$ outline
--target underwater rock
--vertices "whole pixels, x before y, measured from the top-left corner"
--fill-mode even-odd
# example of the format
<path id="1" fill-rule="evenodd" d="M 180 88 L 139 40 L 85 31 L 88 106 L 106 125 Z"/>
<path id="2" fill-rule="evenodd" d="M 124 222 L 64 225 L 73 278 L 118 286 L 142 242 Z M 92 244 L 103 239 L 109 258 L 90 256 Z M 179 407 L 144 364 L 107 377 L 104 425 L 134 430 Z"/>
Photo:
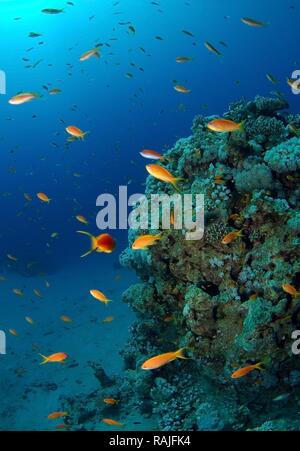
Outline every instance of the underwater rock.
<path id="1" fill-rule="evenodd" d="M 113 385 L 114 385 L 115 381 L 107 375 L 105 371 L 101 365 L 95 362 L 88 362 L 88 365 L 93 369 L 95 377 L 97 378 L 100 383 L 102 387 L 109 387 Z"/>
<path id="2" fill-rule="evenodd" d="M 203 240 L 189 242 L 185 239 L 181 231 L 171 229 L 163 232 L 162 238 L 156 245 L 145 251 L 131 251 L 130 246 L 138 231 L 129 231 L 129 247 L 121 254 L 120 263 L 136 271 L 142 282 L 127 289 L 122 298 L 137 312 L 137 321 L 131 328 L 129 341 L 122 352 L 125 364 L 125 374 L 121 383 L 123 398 L 154 419 L 160 430 L 242 430 L 252 428 L 278 428 L 277 420 L 280 415 L 280 404 L 272 401 L 283 390 L 288 393 L 295 384 L 298 360 L 291 352 L 291 332 L 299 327 L 300 301 L 283 291 L 282 284 L 289 283 L 300 289 L 299 211 L 300 207 L 299 179 L 296 172 L 299 168 L 300 139 L 293 137 L 286 124 L 299 122 L 299 116 L 279 111 L 289 107 L 283 98 L 257 97 L 252 102 L 236 101 L 223 116 L 244 123 L 246 130 L 229 135 L 209 132 L 206 125 L 211 118 L 195 117 L 191 136 L 180 140 L 167 153 L 168 159 L 165 165 L 175 176 L 184 178 L 181 188 L 183 193 L 197 193 L 205 195 L 205 231 Z M 153 372 L 142 371 L 140 366 L 148 357 L 177 349 L 183 346 L 190 360 L 173 362 Z M 266 371 L 254 371 L 244 378 L 233 380 L 230 376 L 236 369 L 262 361 Z M 146 193 L 174 193 L 172 186 L 147 177 Z M 228 232 L 242 230 L 242 236 L 225 246 L 221 241 Z M 293 413 L 287 410 L 286 418 Z"/>

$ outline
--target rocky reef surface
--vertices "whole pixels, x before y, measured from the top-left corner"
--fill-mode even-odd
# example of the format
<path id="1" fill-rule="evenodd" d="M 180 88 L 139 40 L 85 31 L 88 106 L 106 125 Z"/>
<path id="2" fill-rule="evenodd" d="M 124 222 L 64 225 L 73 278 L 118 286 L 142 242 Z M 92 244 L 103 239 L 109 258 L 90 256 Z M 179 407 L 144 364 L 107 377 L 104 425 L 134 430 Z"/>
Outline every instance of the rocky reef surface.
<path id="1" fill-rule="evenodd" d="M 300 430 L 300 422 L 296 419 L 300 403 L 300 357 L 292 353 L 292 331 L 300 329 L 300 298 L 284 292 L 281 285 L 289 284 L 300 290 L 300 262 L 299 258 L 300 228 L 300 139 L 296 130 L 300 127 L 300 115 L 289 114 L 286 100 L 279 96 L 268 98 L 258 96 L 250 103 L 244 100 L 233 103 L 224 117 L 244 124 L 244 129 L 234 133 L 215 133 L 208 130 L 207 125 L 214 117 L 195 117 L 190 137 L 179 140 L 172 149 L 167 151 L 164 166 L 175 176 L 184 179 L 180 187 L 183 193 L 201 193 L 205 195 L 205 231 L 203 239 L 198 241 L 187 241 L 181 231 L 172 229 L 163 232 L 161 240 L 147 250 L 131 250 L 131 243 L 141 231 L 129 231 L 129 246 L 120 256 L 121 265 L 135 270 L 141 281 L 127 289 L 122 298 L 137 313 L 137 321 L 132 327 L 130 339 L 122 353 L 125 364 L 124 377 L 118 381 L 118 397 L 127 410 L 131 408 L 140 409 L 141 415 L 152 416 L 159 430 Z M 189 360 L 175 361 L 155 371 L 143 371 L 140 366 L 146 359 L 158 354 L 175 350 L 184 346 Z M 146 193 L 174 193 L 174 188 L 149 176 L 146 185 Z M 236 369 L 262 361 L 265 370 L 252 372 L 243 378 L 232 379 L 231 375 Z M 231 231 L 242 229 L 243 235 L 227 245 L 221 244 L 222 238 Z"/>
<path id="2" fill-rule="evenodd" d="M 137 318 L 130 331 L 130 337 L 122 353 L 125 368 L 123 375 L 109 377 L 98 362 L 89 362 L 100 388 L 89 394 L 61 398 L 62 408 L 70 413 L 66 425 L 73 430 L 95 429 L 104 416 L 121 420 L 128 428 L 150 423 L 156 430 L 170 431 L 273 430 L 300 430 L 298 415 L 300 404 L 300 357 L 292 353 L 292 331 L 300 329 L 300 296 L 288 294 L 281 286 L 288 283 L 299 292 L 300 288 L 300 170 L 300 115 L 289 114 L 286 100 L 278 96 L 273 98 L 257 97 L 249 103 L 243 100 L 232 104 L 224 117 L 244 124 L 243 130 L 233 133 L 213 133 L 206 126 L 214 117 L 195 117 L 191 136 L 180 140 L 168 151 L 162 164 L 174 175 L 183 179 L 180 188 L 183 193 L 199 193 L 205 195 L 205 230 L 203 240 L 187 241 L 181 230 L 164 230 L 160 240 L 146 250 L 131 250 L 135 238 L 142 233 L 158 232 L 129 230 L 129 246 L 120 256 L 120 264 L 137 272 L 140 282 L 127 288 L 122 299 L 135 311 Z M 176 360 L 156 370 L 146 372 L 140 368 L 149 357 L 183 348 L 190 360 Z M 173 186 L 148 176 L 145 193 L 174 193 Z M 256 370 L 238 379 L 231 378 L 233 371 L 258 362 L 263 362 L 264 371 Z M 220 243 L 225 235 L 234 230 L 243 230 L 242 235 L 227 245 Z M 104 397 L 112 397 L 119 402 L 113 406 L 103 404 Z M 126 419 L 133 413 L 138 420 L 126 425 Z"/>

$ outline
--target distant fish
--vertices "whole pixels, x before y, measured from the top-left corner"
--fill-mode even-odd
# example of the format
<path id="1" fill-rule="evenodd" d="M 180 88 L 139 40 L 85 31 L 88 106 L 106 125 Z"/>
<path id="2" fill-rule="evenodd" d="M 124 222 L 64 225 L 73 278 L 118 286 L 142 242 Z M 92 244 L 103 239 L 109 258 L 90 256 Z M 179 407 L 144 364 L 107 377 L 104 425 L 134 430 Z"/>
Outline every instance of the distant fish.
<path id="1" fill-rule="evenodd" d="M 275 402 L 281 402 L 286 400 L 290 397 L 290 393 L 284 393 L 274 398 L 273 399 L 272 401 Z"/>
<path id="2" fill-rule="evenodd" d="M 86 225 L 90 224 L 89 223 L 85 217 L 81 215 L 77 215 L 76 218 L 78 221 Z"/>
<path id="3" fill-rule="evenodd" d="M 204 44 L 207 49 L 211 52 L 218 56 L 222 56 L 222 53 L 215 47 L 213 45 L 207 41 Z"/>
<path id="4" fill-rule="evenodd" d="M 191 92 L 192 91 L 187 88 L 181 85 L 175 85 L 174 88 L 177 92 L 187 94 Z"/>
<path id="5" fill-rule="evenodd" d="M 27 316 L 26 315 L 25 319 L 29 324 L 33 325 L 34 323 L 33 319 L 31 317 Z"/>
<path id="6" fill-rule="evenodd" d="M 229 233 L 222 239 L 221 243 L 225 245 L 227 245 L 231 243 L 233 241 L 237 239 L 237 238 L 242 236 L 242 230 L 238 231 L 234 231 Z"/>
<path id="7" fill-rule="evenodd" d="M 161 154 L 153 150 L 147 149 L 145 149 L 140 152 L 140 155 L 147 159 L 160 160 L 164 159 L 164 156 Z"/>
<path id="8" fill-rule="evenodd" d="M 41 12 L 45 14 L 53 15 L 63 13 L 64 11 L 64 9 L 47 8 L 46 8 L 41 11 Z"/>
<path id="9" fill-rule="evenodd" d="M 296 297 L 300 295 L 300 293 L 293 285 L 289 284 L 283 284 L 282 287 L 283 291 L 289 294 L 293 297 Z"/>
<path id="10" fill-rule="evenodd" d="M 103 417 L 102 422 L 108 425 L 122 427 L 124 426 L 124 424 L 119 422 L 119 421 L 114 420 L 109 418 L 104 418 Z"/>
<path id="11" fill-rule="evenodd" d="M 266 73 L 266 77 L 271 83 L 276 84 L 278 83 L 278 81 L 272 74 L 268 73 L 267 75 Z"/>
<path id="12" fill-rule="evenodd" d="M 190 57 L 180 56 L 181 57 L 177 57 L 176 60 L 177 63 L 184 63 L 189 62 L 193 60 L 194 59 Z"/>
<path id="13" fill-rule="evenodd" d="M 16 329 L 9 329 L 9 333 L 12 335 L 17 337 L 19 335 Z"/>
<path id="14" fill-rule="evenodd" d="M 142 364 L 141 368 L 144 370 L 150 370 L 157 369 L 177 359 L 188 359 L 183 355 L 184 348 L 182 348 L 178 350 L 178 351 L 165 353 L 160 355 L 158 355 L 147 360 Z"/>
<path id="15" fill-rule="evenodd" d="M 50 413 L 47 418 L 52 420 L 55 419 L 64 417 L 68 416 L 68 412 L 62 411 L 56 411 L 51 413 Z"/>
<path id="16" fill-rule="evenodd" d="M 251 372 L 256 369 L 260 370 L 264 369 L 262 368 L 262 364 L 261 362 L 256 364 L 247 366 L 240 369 L 231 374 L 231 378 L 236 379 L 236 378 L 240 378 L 245 376 Z"/>
<path id="17" fill-rule="evenodd" d="M 42 202 L 46 203 L 50 203 L 51 201 L 51 200 L 45 193 L 41 192 L 37 193 L 38 200 L 39 198 Z"/>
<path id="18" fill-rule="evenodd" d="M 24 295 L 24 294 L 23 290 L 16 288 L 15 288 L 12 290 L 15 295 L 21 297 L 25 296 Z"/>
<path id="19" fill-rule="evenodd" d="M 242 20 L 241 21 L 246 24 L 253 27 L 263 27 L 268 25 L 268 24 L 261 21 L 256 20 L 248 17 L 244 17 L 240 19 Z"/>
<path id="20" fill-rule="evenodd" d="M 70 317 L 65 315 L 61 315 L 60 318 L 60 320 L 66 323 L 72 323 L 73 321 Z"/>
<path id="21" fill-rule="evenodd" d="M 61 363 L 65 361 L 68 357 L 69 356 L 65 353 L 61 352 L 57 353 L 55 353 L 49 356 L 45 356 L 41 354 L 39 355 L 41 356 L 43 360 L 40 364 L 41 365 L 43 365 L 50 362 L 50 363 L 53 362 Z"/>
<path id="22" fill-rule="evenodd" d="M 110 405 L 114 405 L 118 403 L 118 400 L 117 400 L 113 398 L 104 398 L 103 401 L 105 404 Z"/>
<path id="23" fill-rule="evenodd" d="M 92 57 L 100 58 L 100 55 L 99 48 L 94 48 L 84 53 L 83 54 L 80 58 L 81 63 L 82 62 L 87 60 L 91 58 Z"/>

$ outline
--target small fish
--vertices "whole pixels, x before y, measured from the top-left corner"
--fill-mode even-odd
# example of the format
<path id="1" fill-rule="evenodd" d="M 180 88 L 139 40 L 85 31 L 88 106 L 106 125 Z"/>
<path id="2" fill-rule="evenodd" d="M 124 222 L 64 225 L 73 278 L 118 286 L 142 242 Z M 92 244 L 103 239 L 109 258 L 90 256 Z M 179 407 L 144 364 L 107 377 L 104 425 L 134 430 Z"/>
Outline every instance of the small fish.
<path id="1" fill-rule="evenodd" d="M 39 96 L 38 94 L 30 92 L 23 93 L 17 94 L 17 95 L 11 98 L 8 102 L 9 104 L 14 105 L 20 105 L 28 102 L 38 98 Z"/>
<path id="2" fill-rule="evenodd" d="M 113 302 L 111 300 L 106 297 L 104 293 L 98 290 L 94 289 L 92 289 L 91 291 L 90 289 L 90 294 L 97 300 L 105 304 L 106 306 L 109 302 Z"/>
<path id="3" fill-rule="evenodd" d="M 296 288 L 290 284 L 283 284 L 282 287 L 283 291 L 289 294 L 293 297 L 296 297 L 300 295 L 300 292 L 296 290 Z"/>
<path id="4" fill-rule="evenodd" d="M 49 94 L 51 95 L 55 95 L 61 93 L 62 91 L 58 88 L 54 88 L 50 90 L 49 89 Z"/>
<path id="5" fill-rule="evenodd" d="M 57 353 L 55 353 L 49 356 L 45 356 L 41 354 L 38 354 L 42 357 L 43 361 L 39 364 L 42 365 L 43 365 L 50 362 L 56 362 L 61 363 L 65 361 L 68 357 L 69 356 L 65 353 L 61 352 Z"/>
<path id="6" fill-rule="evenodd" d="M 267 25 L 268 24 L 261 21 L 256 20 L 248 17 L 244 17 L 240 19 L 242 20 L 241 21 L 246 24 L 253 27 L 263 27 Z"/>
<path id="7" fill-rule="evenodd" d="M 233 241 L 239 237 L 243 236 L 242 233 L 243 231 L 241 230 L 239 231 L 234 231 L 229 233 L 222 239 L 221 243 L 225 245 L 229 244 Z"/>
<path id="8" fill-rule="evenodd" d="M 68 429 L 69 427 L 69 425 L 64 423 L 61 423 L 57 425 L 56 424 L 55 429 L 60 430 Z"/>
<path id="9" fill-rule="evenodd" d="M 249 373 L 256 369 L 260 370 L 264 369 L 262 367 L 263 364 L 261 362 L 256 364 L 255 364 L 244 367 L 232 373 L 231 378 L 236 379 L 236 378 L 240 378 L 245 376 Z"/>
<path id="10" fill-rule="evenodd" d="M 215 132 L 232 132 L 239 131 L 243 130 L 244 126 L 244 122 L 238 123 L 235 122 L 231 120 L 220 118 L 219 119 L 215 119 L 209 122 L 207 126 L 208 129 Z"/>
<path id="11" fill-rule="evenodd" d="M 65 315 L 61 315 L 60 318 L 61 321 L 68 323 L 72 323 L 73 321 L 70 317 Z"/>
<path id="12" fill-rule="evenodd" d="M 147 159 L 159 160 L 163 160 L 164 158 L 165 157 L 161 154 L 153 150 L 145 149 L 140 152 L 140 155 Z"/>
<path id="13" fill-rule="evenodd" d="M 72 136 L 73 138 L 78 139 L 82 139 L 83 141 L 84 137 L 90 132 L 84 132 L 79 128 L 75 126 L 69 126 L 67 127 L 66 128 L 66 132 Z"/>
<path id="14" fill-rule="evenodd" d="M 113 398 L 104 398 L 103 401 L 106 404 L 110 405 L 114 405 L 118 403 L 119 401 Z"/>
<path id="15" fill-rule="evenodd" d="M 14 336 L 18 336 L 19 335 L 17 331 L 15 330 L 17 329 L 9 329 L 9 333 Z"/>
<path id="16" fill-rule="evenodd" d="M 32 200 L 32 198 L 28 193 L 24 193 L 24 197 L 26 201 L 27 200 L 29 202 L 33 201 Z"/>
<path id="17" fill-rule="evenodd" d="M 174 87 L 175 91 L 179 92 L 180 93 L 187 94 L 191 92 L 192 91 L 187 88 L 181 85 L 175 85 Z"/>
<path id="18" fill-rule="evenodd" d="M 292 124 L 288 124 L 288 128 L 291 132 L 297 136 L 299 136 L 300 134 L 300 129 L 296 127 L 296 126 Z"/>
<path id="19" fill-rule="evenodd" d="M 92 57 L 100 58 L 100 55 L 99 48 L 94 48 L 86 52 L 80 57 L 80 61 L 82 62 L 87 60 L 91 58 Z"/>
<path id="20" fill-rule="evenodd" d="M 183 181 L 183 179 L 179 177 L 175 177 L 165 168 L 157 164 L 150 164 L 146 166 L 146 169 L 150 175 L 157 179 L 166 183 L 170 183 L 175 189 L 175 190 L 179 191 L 178 186 L 177 186 L 179 182 Z"/>
<path id="21" fill-rule="evenodd" d="M 76 218 L 78 221 L 84 224 L 88 225 L 89 223 L 85 217 L 81 215 L 77 215 Z"/>
<path id="22" fill-rule="evenodd" d="M 266 73 L 266 77 L 271 83 L 276 84 L 278 83 L 278 81 L 272 74 L 268 73 L 267 75 Z"/>
<path id="23" fill-rule="evenodd" d="M 149 235 L 143 235 L 137 238 L 136 238 L 131 247 L 134 250 L 142 250 L 146 249 L 150 246 L 154 245 L 158 241 L 161 239 L 161 234 L 156 235 L 152 235 L 148 234 Z"/>
<path id="24" fill-rule="evenodd" d="M 188 359 L 183 355 L 184 348 L 182 348 L 178 350 L 178 351 L 165 353 L 151 358 L 146 361 L 142 364 L 141 368 L 145 370 L 150 370 L 157 369 L 179 358 L 180 359 Z"/>
<path id="25" fill-rule="evenodd" d="M 40 298 L 44 297 L 43 296 L 40 290 L 38 289 L 34 289 L 33 291 L 36 296 Z"/>
<path id="26" fill-rule="evenodd" d="M 194 59 L 190 57 L 180 56 L 182 57 L 177 57 L 176 60 L 176 62 L 180 64 L 180 63 L 184 63 L 189 62 L 193 60 Z"/>
<path id="27" fill-rule="evenodd" d="M 104 418 L 103 420 L 102 418 L 102 422 L 108 425 L 115 426 L 123 427 L 124 425 L 125 424 L 121 423 L 118 421 L 108 418 Z"/>
<path id="28" fill-rule="evenodd" d="M 222 53 L 215 47 L 213 45 L 207 41 L 204 44 L 207 49 L 211 52 L 218 56 L 222 56 Z"/>
<path id="29" fill-rule="evenodd" d="M 10 260 L 15 262 L 18 261 L 18 258 L 10 254 L 7 254 L 7 258 Z"/>
<path id="30" fill-rule="evenodd" d="M 14 294 L 21 297 L 25 295 L 24 294 L 23 290 L 16 288 L 15 288 L 12 290 Z"/>
<path id="31" fill-rule="evenodd" d="M 46 8 L 41 11 L 41 12 L 45 14 L 53 15 L 63 13 L 64 11 L 64 9 L 47 8 Z"/>
<path id="32" fill-rule="evenodd" d="M 26 315 L 25 319 L 29 324 L 33 325 L 34 323 L 33 319 L 31 317 L 27 316 Z"/>
<path id="33" fill-rule="evenodd" d="M 112 316 L 108 316 L 102 320 L 102 323 L 109 323 L 113 321 L 114 321 L 115 318 Z"/>
<path id="34" fill-rule="evenodd" d="M 39 198 L 42 202 L 46 203 L 50 203 L 51 201 L 51 200 L 45 193 L 41 192 L 37 193 L 38 200 Z"/>
<path id="35" fill-rule="evenodd" d="M 95 251 L 95 252 L 102 253 L 112 253 L 114 250 L 116 246 L 116 242 L 111 235 L 107 234 L 102 234 L 96 237 L 89 233 L 84 231 L 78 231 L 76 232 L 85 235 L 89 237 L 91 241 L 91 249 L 86 253 L 81 256 L 82 258 L 85 257 Z"/>
<path id="36" fill-rule="evenodd" d="M 273 399 L 272 401 L 275 402 L 279 402 L 287 400 L 290 397 L 290 393 L 284 393 L 274 398 Z"/>
<path id="37" fill-rule="evenodd" d="M 68 416 L 68 412 L 62 411 L 56 411 L 51 413 L 50 413 L 47 418 L 52 420 L 55 419 L 64 417 Z"/>

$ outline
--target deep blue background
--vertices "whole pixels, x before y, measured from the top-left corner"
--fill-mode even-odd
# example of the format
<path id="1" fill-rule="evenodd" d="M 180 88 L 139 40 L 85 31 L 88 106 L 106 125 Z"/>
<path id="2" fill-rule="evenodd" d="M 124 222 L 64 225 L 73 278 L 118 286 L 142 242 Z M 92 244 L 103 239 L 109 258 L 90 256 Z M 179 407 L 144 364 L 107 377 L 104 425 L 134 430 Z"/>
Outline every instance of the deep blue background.
<path id="1" fill-rule="evenodd" d="M 161 151 L 173 145 L 177 138 L 189 135 L 193 118 L 197 113 L 222 115 L 229 103 L 243 97 L 250 99 L 258 94 L 265 95 L 279 88 L 286 96 L 294 112 L 298 110 L 299 97 L 293 95 L 285 82 L 294 69 L 300 69 L 298 32 L 300 15 L 300 0 L 159 0 L 159 8 L 147 0 L 122 0 L 115 6 L 113 0 L 74 0 L 74 6 L 66 6 L 66 2 L 58 0 L 34 1 L 7 0 L 0 3 L 0 44 L 1 66 L 7 76 L 7 96 L 0 96 L 0 185 L 1 228 L 0 233 L 0 263 L 7 264 L 6 253 L 17 255 L 24 264 L 33 260 L 42 261 L 46 270 L 76 259 L 88 246 L 87 240 L 74 234 L 81 227 L 73 217 L 83 213 L 91 222 L 88 230 L 97 233 L 95 198 L 102 192 L 116 193 L 119 186 L 131 180 L 130 193 L 141 191 L 146 177 L 145 162 L 138 153 L 143 148 L 152 148 Z M 65 127 L 72 124 L 91 132 L 84 142 L 74 143 L 67 149 Z M 10 106 L 7 100 L 20 91 L 33 91 L 42 94 L 42 98 L 21 106 Z M 97 43 L 110 43 L 101 48 L 102 57 L 81 63 L 78 58 Z M 270 23 L 266 28 L 249 28 L 239 20 L 245 15 Z M 173 89 L 173 79 L 190 88 L 191 94 L 182 96 Z M 224 54 L 221 59 L 204 48 L 204 41 L 210 41 Z M 42 204 L 34 195 L 41 190 L 54 200 L 49 205 Z M 42 15 L 41 8 L 66 8 L 61 15 Z M 49 96 L 42 86 L 48 84 L 63 90 L 58 96 Z M 127 232 L 115 232 L 120 250 L 126 246 Z M 176 56 L 193 56 L 193 62 L 180 65 L 175 62 Z M 136 35 L 128 34 L 128 27 L 117 23 L 131 21 L 136 29 Z M 272 73 L 280 82 L 276 87 L 266 79 L 266 73 Z M 25 207 L 24 192 L 30 193 L 34 200 Z M 27 37 L 29 32 L 41 32 L 43 36 L 35 39 Z M 58 240 L 50 240 L 51 232 L 60 232 Z M 40 60 L 40 64 L 34 69 L 24 67 Z M 193 37 L 182 34 L 183 28 L 193 33 Z M 73 172 L 81 172 L 82 178 L 74 178 Z M 124 75 L 131 71 L 135 77 L 129 79 Z M 178 104 L 184 104 L 185 111 L 178 111 Z M 219 44 L 221 40 L 227 43 L 228 49 Z M 163 41 L 155 40 L 156 35 L 163 37 Z M 131 64 L 144 68 L 143 73 Z M 109 258 L 118 261 L 116 253 Z M 28 63 L 21 58 L 30 58 Z"/>

